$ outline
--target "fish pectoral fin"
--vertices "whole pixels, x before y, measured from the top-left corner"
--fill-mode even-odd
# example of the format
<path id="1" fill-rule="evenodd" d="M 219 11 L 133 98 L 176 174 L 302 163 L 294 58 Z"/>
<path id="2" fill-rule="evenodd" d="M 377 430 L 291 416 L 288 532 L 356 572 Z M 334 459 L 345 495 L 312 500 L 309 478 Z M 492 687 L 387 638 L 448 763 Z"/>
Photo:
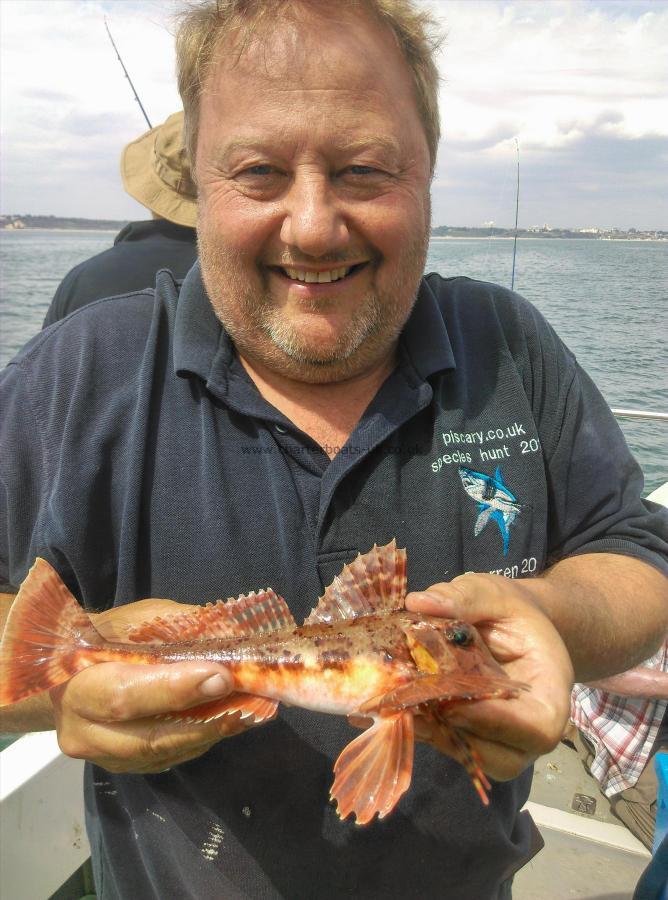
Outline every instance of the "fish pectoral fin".
<path id="1" fill-rule="evenodd" d="M 338 815 L 343 820 L 353 812 L 356 824 L 365 825 L 377 814 L 381 819 L 391 812 L 410 785 L 413 764 L 414 742 L 413 713 L 408 711 L 400 711 L 377 718 L 373 725 L 345 747 L 334 765 L 335 780 L 330 791 L 330 798 L 336 802 Z"/>
<path id="2" fill-rule="evenodd" d="M 306 625 L 348 620 L 376 614 L 382 614 L 403 608 L 406 591 L 406 551 L 396 547 L 395 539 L 381 547 L 375 545 L 368 553 L 360 554 L 349 564 L 345 565 L 342 571 L 327 588 L 304 623 Z"/>
<path id="3" fill-rule="evenodd" d="M 268 589 L 226 600 L 222 600 L 170 616 L 159 616 L 127 631 L 127 640 L 136 643 L 167 643 L 220 638 L 224 639 L 247 636 L 295 627 L 295 621 L 284 599 L 272 590 Z"/>
<path id="4" fill-rule="evenodd" d="M 497 698 L 507 699 L 518 696 L 521 690 L 527 689 L 526 685 L 502 676 L 496 677 L 473 673 L 467 674 L 440 673 L 432 675 L 422 675 L 384 695 L 372 698 L 362 705 L 359 711 L 361 715 L 386 710 L 415 707 L 432 700 L 479 700 Z"/>
<path id="5" fill-rule="evenodd" d="M 221 700 L 217 700 L 186 709 L 165 714 L 157 717 L 164 720 L 182 722 L 190 724 L 199 723 L 205 723 L 229 715 L 240 714 L 240 720 L 251 720 L 255 725 L 273 718 L 279 706 L 277 701 L 255 695 L 234 692 Z"/>

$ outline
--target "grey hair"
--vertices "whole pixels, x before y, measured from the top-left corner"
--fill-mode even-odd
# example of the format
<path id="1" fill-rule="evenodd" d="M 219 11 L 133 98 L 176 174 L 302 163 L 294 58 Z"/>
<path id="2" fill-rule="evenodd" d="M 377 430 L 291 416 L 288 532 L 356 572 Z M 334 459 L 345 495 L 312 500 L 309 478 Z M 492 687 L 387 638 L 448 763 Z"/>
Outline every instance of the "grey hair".
<path id="1" fill-rule="evenodd" d="M 443 39 L 439 24 L 431 13 L 410 0 L 326 0 L 273 0 L 204 0 L 187 6 L 177 17 L 176 52 L 178 86 L 184 109 L 184 135 L 186 147 L 193 169 L 196 151 L 201 95 L 218 46 L 227 37 L 235 37 L 239 55 L 253 36 L 264 26 L 274 27 L 277 17 L 293 18 L 307 5 L 318 5 L 323 15 L 336 16 L 342 8 L 365 12 L 384 24 L 392 31 L 398 46 L 412 73 L 415 96 L 428 145 L 433 172 L 440 135 L 440 120 L 438 102 L 439 73 L 434 59 Z"/>

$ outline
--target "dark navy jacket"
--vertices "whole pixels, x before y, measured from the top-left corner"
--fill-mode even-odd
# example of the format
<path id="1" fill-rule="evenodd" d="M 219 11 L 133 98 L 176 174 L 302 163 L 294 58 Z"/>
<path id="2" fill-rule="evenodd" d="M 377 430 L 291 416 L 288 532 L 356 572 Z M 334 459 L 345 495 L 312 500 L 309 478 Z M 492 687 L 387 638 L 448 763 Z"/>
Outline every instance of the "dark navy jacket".
<path id="1" fill-rule="evenodd" d="M 58 287 L 44 320 L 43 328 L 63 318 L 71 312 L 95 300 L 154 286 L 156 273 L 162 269 L 169 269 L 177 279 L 183 279 L 197 258 L 196 229 L 179 225 L 163 219 L 128 223 L 116 236 L 113 246 L 76 266 L 68 272 Z"/>
<path id="2" fill-rule="evenodd" d="M 0 459 L 3 500 L 0 576 L 17 586 L 37 554 L 53 563 L 88 609 L 101 609 L 149 596 L 201 603 L 269 585 L 284 596 L 300 622 L 333 577 L 356 553 L 395 538 L 408 552 L 408 587 L 418 590 L 466 571 L 492 571 L 512 577 L 530 576 L 564 555 L 601 550 L 627 554 L 667 568 L 668 540 L 665 514 L 639 498 L 643 479 L 606 404 L 553 331 L 525 300 L 499 287 L 462 278 L 427 277 L 401 339 L 398 364 L 333 462 L 260 395 L 239 363 L 229 339 L 213 314 L 195 265 L 180 290 L 168 273 L 159 273 L 156 290 L 96 302 L 38 335 L 5 371 L 1 384 L 5 412 Z M 424 746 L 417 746 L 413 782 L 392 815 L 363 829 L 339 821 L 328 799 L 333 760 L 354 733 L 342 719 L 290 709 L 273 722 L 221 743 L 197 760 L 156 776 L 112 775 L 89 765 L 86 780 L 88 820 L 100 898 L 172 899 L 446 897 L 450 900 L 492 900 L 500 883 L 535 851 L 533 825 L 519 810 L 528 796 L 531 774 L 493 786 L 490 808 L 483 809 L 462 767 Z M 513 512 L 506 525 L 493 515 L 481 530 L 475 526 L 494 492 L 503 489 Z M 464 488 L 465 469 L 484 493 L 480 501 Z"/>

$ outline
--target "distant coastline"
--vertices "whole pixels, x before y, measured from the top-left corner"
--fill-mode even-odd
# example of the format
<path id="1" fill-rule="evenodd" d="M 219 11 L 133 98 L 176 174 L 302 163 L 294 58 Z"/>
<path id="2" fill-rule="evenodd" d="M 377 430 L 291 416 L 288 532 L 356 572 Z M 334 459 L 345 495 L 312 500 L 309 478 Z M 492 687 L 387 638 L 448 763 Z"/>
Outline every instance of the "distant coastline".
<path id="1" fill-rule="evenodd" d="M 85 219 L 86 218 L 8 214 L 0 216 L 0 231 L 33 231 L 37 230 L 70 231 L 107 231 L 118 232 L 129 223 L 125 220 Z M 539 238 L 560 239 L 599 240 L 668 241 L 668 230 L 641 230 L 633 228 L 626 230 L 614 228 L 588 228 L 574 229 L 552 228 L 547 225 L 518 229 L 517 235 L 518 239 L 532 239 Z M 499 228 L 492 224 L 480 227 L 450 226 L 443 225 L 432 228 L 431 237 L 437 239 L 510 239 L 514 237 L 514 229 Z"/>
<path id="2" fill-rule="evenodd" d="M 37 230 L 78 231 L 107 231 L 118 232 L 128 224 L 128 220 L 123 221 L 99 219 L 90 219 L 74 217 L 65 217 L 34 215 L 0 215 L 0 230 L 10 231 Z M 148 212 L 146 217 L 150 218 Z"/>
<path id="3" fill-rule="evenodd" d="M 522 228 L 518 229 L 517 234 L 518 239 L 534 239 L 539 238 L 558 239 L 599 240 L 668 241 L 668 230 L 651 230 L 643 231 L 633 228 L 626 230 L 614 228 L 597 228 L 573 229 L 551 228 L 548 224 L 540 227 Z M 493 226 L 475 227 L 437 226 L 431 229 L 431 237 L 437 239 L 461 239 L 465 238 L 508 239 L 514 238 L 515 230 Z"/>

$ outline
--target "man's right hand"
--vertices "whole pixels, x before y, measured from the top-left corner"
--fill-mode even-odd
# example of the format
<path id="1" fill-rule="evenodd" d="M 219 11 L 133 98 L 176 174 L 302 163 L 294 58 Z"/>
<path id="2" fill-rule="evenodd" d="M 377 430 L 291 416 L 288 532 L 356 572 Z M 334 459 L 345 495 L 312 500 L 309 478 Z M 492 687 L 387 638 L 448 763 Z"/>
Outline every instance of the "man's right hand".
<path id="1" fill-rule="evenodd" d="M 194 724 L 156 719 L 158 715 L 183 709 L 224 697 L 232 690 L 232 678 L 224 667 L 200 662 L 149 665 L 109 662 L 92 666 L 50 691 L 60 748 L 65 755 L 90 761 L 112 772 L 156 773 L 201 755 L 221 739 L 238 733 L 254 726 L 241 722 L 239 714 L 227 715 L 208 723 Z"/>
<path id="2" fill-rule="evenodd" d="M 212 722 L 195 724 L 156 718 L 161 715 L 221 699 L 233 690 L 232 677 L 223 665 L 195 661 L 189 662 L 151 665 L 116 662 L 101 663 L 87 668 L 50 692 L 59 745 L 64 754 L 92 762 L 112 772 L 156 773 L 201 755 L 221 739 L 242 732 L 253 726 L 248 719 L 241 721 L 239 714 L 227 714 Z M 190 606 L 163 599 L 147 599 L 90 616 L 96 629 L 108 640 L 124 642 L 128 627 L 139 625 L 159 615 L 164 617 L 189 611 Z"/>

